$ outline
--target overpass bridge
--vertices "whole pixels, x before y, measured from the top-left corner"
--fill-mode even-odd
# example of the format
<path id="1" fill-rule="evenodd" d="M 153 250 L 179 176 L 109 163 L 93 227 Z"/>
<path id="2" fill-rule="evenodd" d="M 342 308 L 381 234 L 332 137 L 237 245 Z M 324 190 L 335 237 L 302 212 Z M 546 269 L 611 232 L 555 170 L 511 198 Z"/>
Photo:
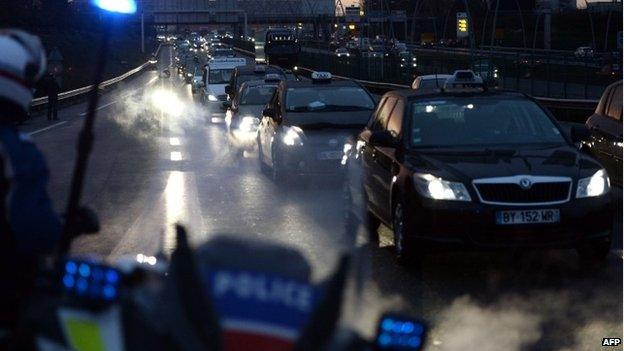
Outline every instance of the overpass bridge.
<path id="1" fill-rule="evenodd" d="M 320 18 L 335 18 L 336 13 L 334 0 L 144 0 L 142 9 L 147 23 L 155 25 L 224 24 L 241 24 L 245 21 L 260 24 L 312 23 L 318 22 Z"/>

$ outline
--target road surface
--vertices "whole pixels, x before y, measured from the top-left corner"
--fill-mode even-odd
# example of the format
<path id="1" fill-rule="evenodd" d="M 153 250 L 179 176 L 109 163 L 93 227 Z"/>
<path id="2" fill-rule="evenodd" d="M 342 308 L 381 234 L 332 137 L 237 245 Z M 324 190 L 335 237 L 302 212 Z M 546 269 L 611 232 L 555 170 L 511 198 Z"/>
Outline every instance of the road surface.
<path id="1" fill-rule="evenodd" d="M 101 98 L 95 132 L 96 142 L 90 161 L 83 201 L 99 213 L 104 228 L 98 236 L 79 238 L 72 250 L 78 254 L 96 254 L 111 258 L 138 253 L 153 254 L 162 247 L 168 253 L 174 246 L 172 225 L 177 222 L 188 225 L 194 246 L 218 234 L 237 235 L 277 241 L 300 249 L 313 265 L 316 279 L 321 279 L 331 271 L 340 251 L 348 248 L 349 241 L 343 233 L 340 185 L 325 180 L 286 189 L 275 184 L 260 172 L 255 153 L 251 153 L 240 159 L 232 151 L 226 138 L 220 110 L 207 108 L 194 99 L 188 86 L 176 77 L 162 81 L 154 71 L 143 73 Z M 506 253 L 441 253 L 425 258 L 420 267 L 404 268 L 394 262 L 389 229 L 381 228 L 381 246 L 371 247 L 363 241 L 358 241 L 362 269 L 367 275 L 360 301 L 349 294 L 344 321 L 370 336 L 380 312 L 389 308 L 415 314 L 432 325 L 427 350 L 599 350 L 603 337 L 622 337 L 622 250 L 621 189 L 613 193 L 620 205 L 614 228 L 617 232 L 615 247 L 607 262 L 598 267 L 588 268 L 580 265 L 574 251 L 544 251 L 513 255 Z M 84 118 L 85 103 L 61 109 L 59 122 L 47 122 L 39 116 L 22 127 L 25 132 L 30 133 L 47 157 L 52 175 L 49 191 L 59 211 L 64 209 L 74 163 L 76 139 Z M 167 47 L 162 50 L 159 65 L 163 68 L 171 63 L 172 51 Z"/>

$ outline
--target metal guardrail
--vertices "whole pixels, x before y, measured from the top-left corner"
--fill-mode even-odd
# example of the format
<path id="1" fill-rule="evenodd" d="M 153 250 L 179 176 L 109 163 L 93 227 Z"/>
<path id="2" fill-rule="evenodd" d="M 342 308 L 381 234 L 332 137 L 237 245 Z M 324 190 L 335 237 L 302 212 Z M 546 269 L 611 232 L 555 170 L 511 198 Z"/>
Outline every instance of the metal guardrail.
<path id="1" fill-rule="evenodd" d="M 121 75 L 102 82 L 100 85 L 100 89 L 105 89 L 122 81 L 128 78 L 141 71 L 150 65 L 150 62 L 146 62 L 141 65 Z M 65 100 L 71 98 L 85 94 L 92 90 L 94 86 L 92 85 L 87 86 L 64 92 L 60 93 L 58 97 L 59 101 Z M 48 103 L 48 96 L 34 99 L 31 104 L 31 107 L 39 107 L 44 105 Z M 154 54 L 157 56 L 161 48 L 160 44 Z"/>
<path id="2" fill-rule="evenodd" d="M 589 112 L 594 110 L 600 100 L 586 99 L 564 99 L 543 97 L 535 96 L 534 98 L 547 108 L 561 110 L 571 110 L 574 112 Z M 378 92 L 383 92 L 398 89 L 410 89 L 409 85 L 363 80 L 337 75 L 333 75 L 334 78 L 341 79 L 348 79 L 356 82 L 368 88 L 371 88 Z M 235 50 L 247 56 L 255 56 L 255 53 L 250 51 L 234 47 Z M 298 67 L 298 70 L 313 72 L 313 69 L 304 67 Z"/>

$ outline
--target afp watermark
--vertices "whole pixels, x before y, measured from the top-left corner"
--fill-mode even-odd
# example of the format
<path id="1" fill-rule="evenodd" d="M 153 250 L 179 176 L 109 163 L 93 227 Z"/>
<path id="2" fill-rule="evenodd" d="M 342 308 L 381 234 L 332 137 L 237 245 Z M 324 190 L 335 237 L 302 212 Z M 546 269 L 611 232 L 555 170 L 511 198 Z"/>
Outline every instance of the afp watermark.
<path id="1" fill-rule="evenodd" d="M 602 346 L 605 347 L 611 346 L 614 347 L 621 345 L 621 338 L 603 338 L 602 342 Z"/>

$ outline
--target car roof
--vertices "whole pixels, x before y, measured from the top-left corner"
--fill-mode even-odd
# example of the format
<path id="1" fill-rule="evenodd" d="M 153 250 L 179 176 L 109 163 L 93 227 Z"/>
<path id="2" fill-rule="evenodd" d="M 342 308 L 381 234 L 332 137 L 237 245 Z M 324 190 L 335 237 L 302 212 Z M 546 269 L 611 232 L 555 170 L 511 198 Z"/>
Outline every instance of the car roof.
<path id="1" fill-rule="evenodd" d="M 402 97 L 406 99 L 415 99 L 423 97 L 481 97 L 485 96 L 492 97 L 490 96 L 511 97 L 525 97 L 527 96 L 517 91 L 503 90 L 493 90 L 469 92 L 445 92 L 440 89 L 420 89 L 416 90 L 410 89 L 402 89 L 388 92 L 382 96 L 384 97 L 389 96 Z"/>
<path id="2" fill-rule="evenodd" d="M 256 66 L 258 65 L 254 64 L 250 64 L 252 65 L 246 65 L 237 67 L 238 74 L 251 74 L 251 73 L 260 75 L 261 74 L 266 74 L 266 72 L 255 72 Z M 276 73 L 284 74 L 284 70 L 282 68 L 275 66 L 269 66 L 271 65 L 267 66 L 267 71 L 272 70 L 271 74 L 272 73 L 278 72 Z"/>
<path id="3" fill-rule="evenodd" d="M 416 77 L 419 78 L 422 80 L 444 79 L 447 79 L 453 77 L 453 75 L 445 74 L 439 74 L 435 75 L 423 75 Z"/>
<path id="4" fill-rule="evenodd" d="M 246 87 L 265 86 L 273 86 L 277 87 L 279 84 L 279 82 L 267 82 L 263 80 L 252 80 L 254 81 L 250 81 L 244 82 L 241 86 L 241 88 Z"/>
<path id="5" fill-rule="evenodd" d="M 361 87 L 353 81 L 349 80 L 336 80 L 332 79 L 330 83 L 326 82 L 319 82 L 315 83 L 311 80 L 287 81 L 282 82 L 285 88 L 291 88 L 312 87 L 332 86 L 335 87 Z"/>

